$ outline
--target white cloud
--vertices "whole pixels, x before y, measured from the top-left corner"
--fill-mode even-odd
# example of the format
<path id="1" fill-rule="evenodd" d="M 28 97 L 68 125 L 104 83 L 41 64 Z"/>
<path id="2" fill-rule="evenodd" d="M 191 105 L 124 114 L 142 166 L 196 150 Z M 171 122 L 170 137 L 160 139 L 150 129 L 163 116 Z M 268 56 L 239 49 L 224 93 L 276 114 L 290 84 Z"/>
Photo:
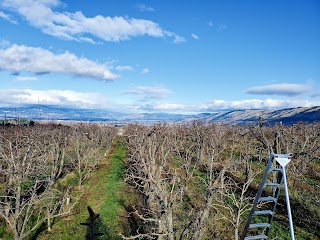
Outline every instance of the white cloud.
<path id="1" fill-rule="evenodd" d="M 4 39 L 0 38 L 0 50 L 2 48 L 6 48 L 10 46 L 12 44 L 10 42 Z"/>
<path id="2" fill-rule="evenodd" d="M 155 87 L 139 86 L 135 87 L 135 88 L 128 91 L 124 92 L 124 94 L 135 95 L 141 100 L 160 99 L 165 98 L 171 91 L 165 88 L 160 86 Z"/>
<path id="3" fill-rule="evenodd" d="M 118 65 L 120 66 L 115 67 L 116 70 L 121 71 L 132 71 L 135 69 L 131 66 L 122 66 Z"/>
<path id="4" fill-rule="evenodd" d="M 124 111 L 128 110 L 135 111 L 158 112 L 187 113 L 213 112 L 242 109 L 279 109 L 299 107 L 305 107 L 320 106 L 320 101 L 312 101 L 300 99 L 294 100 L 289 100 L 267 99 L 263 100 L 257 99 L 251 99 L 235 101 L 215 100 L 200 104 L 186 104 L 170 102 L 161 102 L 167 95 L 171 93 L 169 90 L 163 87 L 151 87 L 139 86 L 124 93 L 130 95 L 137 96 L 139 100 L 143 100 L 141 103 L 137 102 L 136 104 L 111 102 L 106 96 L 100 93 L 95 93 L 77 92 L 70 90 L 43 90 L 21 89 L 0 89 L 0 106 L 8 107 L 32 104 L 41 104 L 81 108 L 113 109 L 117 111 Z M 160 102 L 151 102 L 158 100 Z"/>
<path id="5" fill-rule="evenodd" d="M 2 18 L 7 21 L 13 24 L 17 24 L 17 22 L 9 15 L 1 11 L 0 12 L 0 18 Z"/>
<path id="6" fill-rule="evenodd" d="M 2 7 L 18 13 L 28 22 L 35 27 L 42 30 L 43 33 L 64 39 L 80 41 L 95 42 L 92 39 L 84 35 L 90 35 L 105 41 L 118 41 L 127 40 L 133 37 L 143 36 L 160 37 L 173 37 L 175 42 L 182 42 L 183 38 L 174 33 L 165 30 L 160 27 L 159 24 L 152 21 L 143 19 L 127 18 L 121 16 L 109 17 L 98 15 L 91 18 L 87 17 L 80 11 L 74 13 L 66 12 L 59 12 L 52 9 L 62 6 L 62 2 L 58 0 L 43 0 L 39 1 L 33 0 L 3 0 L 1 4 Z"/>
<path id="7" fill-rule="evenodd" d="M 185 112 L 190 110 L 190 106 L 184 105 L 185 104 L 171 103 L 157 103 L 159 104 L 152 105 L 148 104 L 150 105 L 141 106 L 140 109 L 143 110 L 149 111 L 164 112 Z"/>
<path id="8" fill-rule="evenodd" d="M 36 77 L 24 76 L 26 77 L 20 76 L 15 79 L 18 81 L 34 81 L 39 79 Z"/>
<path id="9" fill-rule="evenodd" d="M 137 109 L 145 111 L 158 112 L 188 113 L 214 112 L 225 111 L 237 110 L 252 109 L 279 109 L 301 107 L 307 107 L 318 106 L 320 105 L 320 101 L 296 100 L 289 100 L 267 99 L 263 100 L 255 99 L 248 99 L 244 100 L 235 101 L 215 100 L 210 101 L 200 104 L 192 104 L 170 103 L 156 103 L 152 104 L 150 103 L 138 106 Z"/>
<path id="10" fill-rule="evenodd" d="M 67 52 L 60 54 L 56 54 L 42 48 L 37 48 L 14 44 L 9 48 L 2 50 L 0 48 L 0 70 L 10 71 L 14 73 L 18 73 L 22 71 L 27 71 L 38 74 L 47 73 L 62 73 L 82 77 L 88 77 L 103 80 L 115 80 L 118 76 L 110 72 L 108 68 L 104 64 L 99 64 L 88 59 L 81 57 L 80 58 L 71 53 Z"/>
<path id="11" fill-rule="evenodd" d="M 197 40 L 199 40 L 199 37 L 195 34 L 193 33 L 191 34 L 192 38 L 193 38 Z"/>
<path id="12" fill-rule="evenodd" d="M 83 42 L 87 42 L 93 44 L 97 44 L 93 39 L 86 37 L 79 37 L 79 40 Z"/>
<path id="13" fill-rule="evenodd" d="M 142 12 L 146 12 L 144 11 L 149 12 L 153 12 L 154 10 L 155 9 L 150 6 L 146 6 L 145 4 L 137 4 L 136 7 Z"/>
<path id="14" fill-rule="evenodd" d="M 174 37 L 174 43 L 179 44 L 185 42 L 186 42 L 185 38 L 182 37 L 177 35 L 173 35 Z"/>
<path id="15" fill-rule="evenodd" d="M 270 95 L 290 96 L 296 96 L 301 94 L 306 93 L 312 89 L 307 85 L 301 84 L 272 84 L 270 85 L 252 87 L 245 92 L 251 94 Z"/>
<path id="16" fill-rule="evenodd" d="M 149 68 L 144 68 L 141 72 L 142 74 L 146 74 L 150 72 Z"/>
<path id="17" fill-rule="evenodd" d="M 102 108 L 108 106 L 108 102 L 107 98 L 103 95 L 98 93 L 89 93 L 77 92 L 69 90 L 36 90 L 26 89 L 22 90 L 14 89 L 10 89 L 6 90 L 0 90 L 0 105 L 5 106 L 10 106 L 32 104 L 38 104 L 38 100 L 40 104 L 54 105 L 83 108 Z"/>
<path id="18" fill-rule="evenodd" d="M 305 107 L 316 106 L 320 104 L 320 102 L 315 101 L 301 100 L 302 99 L 296 100 L 289 100 L 267 99 L 263 100 L 257 99 L 252 99 L 248 100 L 231 101 L 217 100 L 213 100 L 201 105 L 200 107 L 201 111 L 210 111 L 224 110 L 247 109 L 279 109 L 297 107 Z"/>

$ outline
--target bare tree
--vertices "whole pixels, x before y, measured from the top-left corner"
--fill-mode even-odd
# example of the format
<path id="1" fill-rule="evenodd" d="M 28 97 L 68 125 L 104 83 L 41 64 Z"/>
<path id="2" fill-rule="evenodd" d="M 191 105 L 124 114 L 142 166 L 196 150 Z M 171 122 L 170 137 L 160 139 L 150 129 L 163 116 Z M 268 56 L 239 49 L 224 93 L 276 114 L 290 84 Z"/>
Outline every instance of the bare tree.
<path id="1" fill-rule="evenodd" d="M 148 235 L 153 237 L 157 236 L 158 239 L 174 239 L 174 219 L 173 212 L 179 198 L 180 186 L 179 187 L 180 179 L 177 170 L 171 167 L 169 163 L 171 161 L 170 154 L 171 150 L 168 143 L 167 127 L 158 125 L 160 126 L 154 126 L 153 129 L 144 129 L 146 134 L 143 134 L 133 131 L 131 137 L 134 135 L 137 138 L 129 142 L 129 151 L 132 151 L 127 160 L 128 170 L 127 181 L 136 186 L 145 197 L 147 208 L 144 214 L 137 214 L 141 219 L 150 223 L 147 230 Z M 133 237 L 145 237 L 145 235 L 137 234 L 138 235 Z"/>
<path id="2" fill-rule="evenodd" d="M 8 184 L 4 195 L 0 196 L 0 200 L 6 210 L 0 213 L 14 233 L 14 239 L 21 239 L 27 236 L 40 225 L 43 221 L 41 214 L 37 214 L 36 220 L 33 219 L 34 224 L 29 227 L 29 223 L 36 210 L 36 203 L 41 198 L 38 192 L 45 192 L 48 186 L 49 178 L 48 174 L 49 170 L 46 157 L 47 148 L 45 132 L 40 130 L 42 128 L 25 128 L 17 127 L 6 136 L 2 136 L 1 141 L 2 148 L 0 154 L 1 163 L 6 169 L 6 177 Z"/>
<path id="3" fill-rule="evenodd" d="M 77 177 L 78 183 L 78 189 L 81 189 L 82 184 L 89 179 L 91 175 L 96 168 L 101 158 L 104 151 L 111 146 L 113 140 L 116 134 L 116 131 L 114 127 L 106 127 L 95 125 L 85 125 L 83 124 L 76 127 L 73 132 L 70 141 L 66 155 L 68 161 L 68 165 L 71 166 L 71 171 L 75 171 Z"/>
<path id="4" fill-rule="evenodd" d="M 257 176 L 264 167 L 270 153 L 285 153 L 289 151 L 294 153 L 294 159 L 289 171 L 297 171 L 295 184 L 302 186 L 306 173 L 317 175 L 316 170 L 315 159 L 319 159 L 319 150 L 317 146 L 319 141 L 319 124 L 312 124 L 308 125 L 300 124 L 289 126 L 278 124 L 268 126 L 261 122 L 257 125 L 232 125 L 217 123 L 207 123 L 196 122 L 185 124 L 157 124 L 146 126 L 132 124 L 125 126 L 125 135 L 127 147 L 126 171 L 126 180 L 141 193 L 145 202 L 143 206 L 134 210 L 132 214 L 140 218 L 144 224 L 134 236 L 123 236 L 124 239 L 202 239 L 223 236 L 229 239 L 238 239 L 246 214 L 251 208 L 251 202 L 256 185 Z M 314 199 L 310 193 L 309 198 Z M 289 179 L 289 184 L 294 184 Z M 222 231 L 221 226 L 225 227 Z"/>
<path id="5" fill-rule="evenodd" d="M 56 184 L 57 180 L 69 171 L 73 171 L 68 161 L 67 157 L 74 153 L 79 169 L 79 186 L 91 174 L 102 154 L 102 148 L 106 148 L 110 146 L 113 138 L 116 134 L 114 127 L 101 127 L 97 125 L 90 126 L 74 131 L 74 127 L 69 127 L 51 124 L 45 125 L 36 125 L 31 127 L 23 126 L 4 126 L 0 127 L 0 169 L 3 180 L 6 184 L 6 188 L 1 190 L 0 197 L 0 215 L 6 222 L 9 227 L 12 231 L 15 239 L 22 239 L 28 236 L 44 222 L 47 220 L 49 230 L 52 218 L 69 214 L 77 200 L 76 197 L 73 201 L 73 205 L 67 207 L 66 204 L 70 188 L 59 188 Z"/>

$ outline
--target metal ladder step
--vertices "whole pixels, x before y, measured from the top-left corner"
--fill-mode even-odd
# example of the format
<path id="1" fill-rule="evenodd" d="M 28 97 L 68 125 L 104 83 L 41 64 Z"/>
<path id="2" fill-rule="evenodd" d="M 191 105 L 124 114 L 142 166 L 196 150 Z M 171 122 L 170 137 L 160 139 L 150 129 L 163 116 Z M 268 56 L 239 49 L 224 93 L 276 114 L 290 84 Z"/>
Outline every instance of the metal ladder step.
<path id="1" fill-rule="evenodd" d="M 254 223 L 256 224 L 251 224 L 249 225 L 249 229 L 255 228 L 266 227 L 270 228 L 272 226 L 268 223 Z"/>
<path id="2" fill-rule="evenodd" d="M 267 236 L 263 234 L 263 235 L 249 236 L 244 238 L 244 240 L 252 240 L 263 239 L 267 239 L 268 237 Z"/>
<path id="3" fill-rule="evenodd" d="M 272 172 L 276 171 L 280 172 L 283 170 L 280 168 L 270 168 L 268 172 Z"/>
<path id="4" fill-rule="evenodd" d="M 266 215 L 271 214 L 269 215 L 274 215 L 274 212 L 271 210 L 262 210 L 260 211 L 255 211 L 253 215 Z"/>
<path id="5" fill-rule="evenodd" d="M 269 158 L 256 195 L 249 215 L 245 226 L 240 239 L 243 240 L 250 240 L 267 239 L 271 229 L 274 216 L 276 213 L 276 207 L 278 200 L 282 184 L 284 184 L 284 190 L 286 198 L 287 207 L 289 223 L 290 227 L 290 233 L 291 239 L 294 239 L 293 225 L 292 223 L 291 210 L 289 200 L 289 196 L 287 187 L 286 174 L 286 168 L 287 164 L 291 161 L 291 154 L 276 154 L 272 153 Z M 269 196 L 266 196 L 266 192 L 269 192 L 269 190 L 272 190 L 272 194 L 268 193 Z M 267 205 L 271 205 L 271 208 L 262 206 Z M 266 187 L 272 187 L 269 189 L 263 189 Z M 262 216 L 262 218 L 254 216 Z M 273 180 L 270 180 L 272 176 Z M 262 220 L 263 217 L 266 220 Z"/>
<path id="6" fill-rule="evenodd" d="M 258 201 L 258 202 L 262 202 L 271 201 L 276 202 L 277 200 L 277 199 L 271 196 L 267 196 L 269 197 L 260 197 Z"/>
<path id="7" fill-rule="evenodd" d="M 270 183 L 265 183 L 264 186 L 278 187 L 280 187 L 280 184 L 278 183 L 272 182 L 268 182 Z"/>

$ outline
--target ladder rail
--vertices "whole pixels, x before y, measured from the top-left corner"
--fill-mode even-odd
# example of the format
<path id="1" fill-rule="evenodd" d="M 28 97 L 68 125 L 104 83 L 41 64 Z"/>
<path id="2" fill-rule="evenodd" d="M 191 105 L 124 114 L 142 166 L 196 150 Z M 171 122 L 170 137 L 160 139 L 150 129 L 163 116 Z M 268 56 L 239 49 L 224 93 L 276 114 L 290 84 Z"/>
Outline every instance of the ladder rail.
<path id="1" fill-rule="evenodd" d="M 284 187 L 285 194 L 286 200 L 287 209 L 288 213 L 288 217 L 290 229 L 290 234 L 291 240 L 295 240 L 294 234 L 293 223 L 292 219 L 290 203 L 288 190 L 286 176 L 285 166 L 282 166 L 283 171 Z"/>
<path id="2" fill-rule="evenodd" d="M 242 240 L 267 239 L 271 229 L 271 225 L 273 221 L 275 213 L 276 207 L 280 194 L 281 186 L 284 182 L 284 189 L 286 201 L 288 215 L 288 219 L 290 228 L 290 239 L 295 240 L 291 210 L 287 183 L 286 174 L 286 165 L 290 162 L 291 154 L 271 154 L 269 159 L 263 176 L 259 186 L 257 194 L 254 200 L 252 208 L 249 215 L 245 226 L 240 239 Z M 254 216 L 257 215 L 268 215 L 268 223 L 257 223 L 251 224 Z M 261 210 L 257 210 L 257 204 L 261 201 L 272 201 L 271 209 Z M 252 236 L 246 236 L 248 231 L 252 228 L 264 228 L 264 234 Z M 265 197 L 261 197 L 264 187 L 272 186 L 272 196 Z M 277 177 L 272 182 L 266 183 L 267 178 L 269 172 L 277 172 Z M 275 167 L 277 168 L 271 167 L 274 161 L 282 167 Z"/>
<path id="3" fill-rule="evenodd" d="M 244 239 L 246 236 L 248 229 L 249 231 L 249 226 L 251 222 L 252 218 L 254 214 L 254 212 L 258 203 L 259 198 L 260 198 L 262 193 L 263 187 L 267 178 L 269 170 L 272 164 L 273 155 L 272 154 L 269 158 L 266 169 L 265 170 L 262 180 L 260 183 L 258 190 L 258 192 L 253 203 L 253 206 L 251 210 L 245 226 L 245 227 L 241 236 L 241 240 L 245 240 Z"/>

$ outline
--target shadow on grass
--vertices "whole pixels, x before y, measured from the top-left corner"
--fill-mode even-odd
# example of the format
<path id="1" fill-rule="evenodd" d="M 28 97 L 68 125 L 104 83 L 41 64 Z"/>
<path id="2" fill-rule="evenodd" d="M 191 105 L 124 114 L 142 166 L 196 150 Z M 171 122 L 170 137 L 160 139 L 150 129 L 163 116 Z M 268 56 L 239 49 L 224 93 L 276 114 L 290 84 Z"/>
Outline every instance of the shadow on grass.
<path id="1" fill-rule="evenodd" d="M 104 239 L 111 239 L 110 231 L 108 227 L 103 223 L 101 219 L 99 219 L 100 214 L 95 214 L 89 205 L 88 207 L 89 216 L 86 222 L 79 224 L 86 226 L 87 228 L 85 239 L 87 240 Z"/>

